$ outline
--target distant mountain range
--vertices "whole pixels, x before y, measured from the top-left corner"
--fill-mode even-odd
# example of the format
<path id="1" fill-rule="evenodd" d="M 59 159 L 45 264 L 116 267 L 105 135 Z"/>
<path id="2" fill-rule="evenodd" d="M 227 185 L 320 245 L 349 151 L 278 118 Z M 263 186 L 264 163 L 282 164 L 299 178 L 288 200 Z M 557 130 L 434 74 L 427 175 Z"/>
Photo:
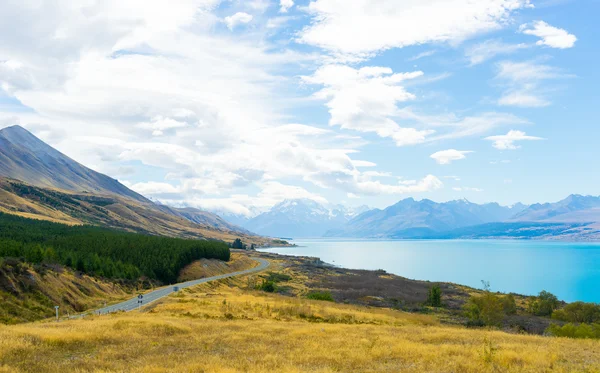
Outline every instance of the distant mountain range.
<path id="1" fill-rule="evenodd" d="M 505 207 L 495 203 L 480 205 L 464 200 L 460 200 L 443 203 L 437 203 L 427 199 L 417 201 L 409 197 L 383 210 L 375 209 L 362 214 L 351 220 L 343 228 L 327 232 L 327 236 L 362 237 L 391 237 L 400 238 L 427 235 L 459 228 L 492 222 L 505 221 L 527 207 L 520 204 L 512 207 Z"/>
<path id="2" fill-rule="evenodd" d="M 232 240 L 237 237 L 242 237 L 249 241 L 266 241 L 210 212 L 190 208 L 180 209 L 156 204 L 110 177 L 87 168 L 51 147 L 20 126 L 12 126 L 0 130 L 0 212 L 12 213 L 24 216 L 72 224 L 91 224 L 161 235 Z"/>
<path id="3" fill-rule="evenodd" d="M 419 201 L 409 198 L 401 201 L 385 209 L 370 209 L 366 206 L 348 208 L 340 205 L 326 206 L 309 199 L 286 200 L 251 218 L 225 213 L 221 215 L 193 208 L 176 208 L 155 203 L 128 188 L 114 179 L 85 167 L 51 147 L 21 127 L 15 126 L 0 130 L 0 211 L 70 224 L 94 224 L 154 234 L 185 237 L 210 238 L 229 240 L 241 236 L 247 241 L 264 242 L 268 241 L 250 232 L 272 237 L 322 237 L 399 238 L 535 238 L 569 240 L 600 240 L 600 197 L 572 195 L 562 201 L 528 206 L 520 204 L 508 207 L 493 203 L 481 205 L 462 200 L 439 203 L 426 199 Z"/>
<path id="4" fill-rule="evenodd" d="M 316 237 L 378 238 L 409 239 L 491 238 L 577 240 L 600 240 L 600 197 L 572 195 L 560 202 L 546 204 L 502 206 L 496 203 L 476 204 L 465 200 L 461 200 L 439 203 L 426 199 L 418 201 L 411 198 L 405 199 L 385 209 L 370 209 L 365 206 L 355 209 L 348 209 L 341 206 L 327 207 L 312 200 L 303 199 L 287 200 L 275 206 L 270 210 L 250 219 L 241 220 L 239 224 L 251 231 L 268 236 L 291 238 Z"/>

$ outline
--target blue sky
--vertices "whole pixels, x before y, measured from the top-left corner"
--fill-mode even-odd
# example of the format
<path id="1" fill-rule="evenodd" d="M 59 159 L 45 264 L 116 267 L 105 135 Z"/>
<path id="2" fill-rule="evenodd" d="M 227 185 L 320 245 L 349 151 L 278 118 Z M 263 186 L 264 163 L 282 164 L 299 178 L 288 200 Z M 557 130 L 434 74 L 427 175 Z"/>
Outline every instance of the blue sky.
<path id="1" fill-rule="evenodd" d="M 109 1 L 58 2 L 0 5 L 0 28 L 4 41 L 0 47 L 0 128 L 19 123 L 74 159 L 118 179 L 139 192 L 166 203 L 251 215 L 287 198 L 309 198 L 324 203 L 384 207 L 406 197 L 429 198 L 438 201 L 465 198 L 475 202 L 526 203 L 556 201 L 572 193 L 599 195 L 600 176 L 593 163 L 600 158 L 598 117 L 596 15 L 600 9 L 599 1 L 455 0 L 382 0 L 248 1 L 182 0 L 177 2 Z"/>

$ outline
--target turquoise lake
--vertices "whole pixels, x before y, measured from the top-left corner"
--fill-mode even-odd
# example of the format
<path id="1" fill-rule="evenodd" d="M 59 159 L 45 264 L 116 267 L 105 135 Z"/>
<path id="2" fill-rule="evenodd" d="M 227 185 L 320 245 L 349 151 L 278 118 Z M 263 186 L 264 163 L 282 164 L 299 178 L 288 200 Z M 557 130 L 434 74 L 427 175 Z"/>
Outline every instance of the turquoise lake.
<path id="1" fill-rule="evenodd" d="M 562 300 L 570 302 L 579 300 L 600 303 L 600 243 L 574 243 L 535 241 L 489 240 L 352 240 L 330 239 L 301 239 L 292 241 L 298 247 L 276 248 L 264 250 L 281 254 L 318 257 L 324 261 L 342 267 L 356 269 L 383 269 L 388 272 L 412 279 L 451 282 L 481 288 L 481 280 L 489 281 L 493 291 L 510 292 L 528 295 L 536 294 L 543 290 L 551 291 Z"/>

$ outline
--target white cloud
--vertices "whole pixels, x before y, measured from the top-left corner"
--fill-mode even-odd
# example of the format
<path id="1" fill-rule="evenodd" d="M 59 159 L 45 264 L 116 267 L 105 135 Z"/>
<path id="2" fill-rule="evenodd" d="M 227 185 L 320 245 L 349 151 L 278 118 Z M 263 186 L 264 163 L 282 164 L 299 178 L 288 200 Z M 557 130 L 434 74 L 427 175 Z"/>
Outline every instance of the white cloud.
<path id="1" fill-rule="evenodd" d="M 143 129 L 152 131 L 152 136 L 160 136 L 164 134 L 164 131 L 179 128 L 186 127 L 187 123 L 178 121 L 171 118 L 167 118 L 160 116 L 156 116 L 149 122 L 142 122 L 137 124 L 137 127 Z"/>
<path id="2" fill-rule="evenodd" d="M 535 21 L 532 25 L 525 24 L 520 27 L 520 29 L 524 34 L 536 36 L 541 39 L 535 44 L 547 46 L 553 48 L 563 49 L 572 48 L 577 40 L 576 36 L 567 32 L 567 31 L 550 25 L 543 21 Z"/>
<path id="3" fill-rule="evenodd" d="M 435 160 L 438 164 L 442 165 L 446 165 L 451 163 L 454 161 L 465 159 L 467 154 L 474 152 L 472 151 L 461 151 L 453 149 L 447 149 L 449 150 L 440 151 L 433 154 L 430 157 Z"/>
<path id="4" fill-rule="evenodd" d="M 477 65 L 493 58 L 498 55 L 514 53 L 522 49 L 528 48 L 529 46 L 523 43 L 517 44 L 506 44 L 499 40 L 492 39 L 472 46 L 466 49 L 465 54 L 469 60 L 471 66 Z"/>
<path id="5" fill-rule="evenodd" d="M 252 21 L 253 17 L 253 16 L 247 13 L 243 12 L 238 12 L 234 14 L 235 15 L 224 17 L 224 21 L 229 29 L 232 30 L 237 26 L 242 24 L 246 24 Z"/>
<path id="6" fill-rule="evenodd" d="M 305 43 L 321 47 L 334 53 L 358 56 L 365 56 L 388 49 L 435 42 L 459 43 L 464 40 L 478 34 L 501 28 L 509 21 L 512 13 L 517 10 L 531 6 L 529 0 L 479 0 L 475 2 L 468 0 L 410 0 L 399 2 L 395 0 L 380 0 L 375 4 L 370 0 L 354 0 L 350 6 L 345 0 L 315 0 L 310 2 L 308 10 L 313 17 L 313 22 L 300 33 L 299 41 Z"/>
<path id="7" fill-rule="evenodd" d="M 535 107 L 543 107 L 552 104 L 547 97 L 546 90 L 543 89 L 542 84 L 546 80 L 570 77 L 570 75 L 564 74 L 558 69 L 554 67 L 532 61 L 517 62 L 509 61 L 502 61 L 497 64 L 498 72 L 495 79 L 502 81 L 505 91 L 497 103 L 502 106 Z"/>
<path id="8" fill-rule="evenodd" d="M 357 69 L 342 65 L 327 65 L 320 68 L 311 76 L 303 76 L 303 81 L 310 84 L 322 85 L 324 87 L 316 93 L 315 97 L 327 101 L 326 105 L 329 109 L 330 117 L 329 125 L 362 132 L 372 132 L 384 138 L 392 138 L 398 146 L 411 145 L 425 142 L 427 136 L 435 131 L 400 127 L 392 118 L 398 115 L 397 103 L 415 99 L 414 95 L 410 93 L 400 84 L 405 80 L 417 78 L 424 74 L 420 71 L 405 73 L 393 73 L 392 69 L 386 67 L 370 66 Z"/>
<path id="9" fill-rule="evenodd" d="M 529 136 L 524 132 L 516 130 L 511 130 L 505 135 L 490 136 L 485 138 L 484 140 L 493 141 L 493 147 L 500 150 L 514 150 L 520 148 L 520 146 L 516 145 L 515 142 L 522 141 L 528 141 L 545 140 L 540 137 Z"/>
<path id="10" fill-rule="evenodd" d="M 466 187 L 454 187 L 453 190 L 459 192 L 483 192 L 484 190 L 480 188 Z"/>
<path id="11" fill-rule="evenodd" d="M 292 0 L 280 0 L 280 12 L 283 13 L 287 13 L 289 9 L 293 7 L 294 5 L 294 1 Z"/>
<path id="12" fill-rule="evenodd" d="M 353 160 L 351 161 L 353 165 L 353 166 L 358 168 L 361 167 L 373 167 L 377 166 L 377 164 L 369 161 L 359 160 Z"/>

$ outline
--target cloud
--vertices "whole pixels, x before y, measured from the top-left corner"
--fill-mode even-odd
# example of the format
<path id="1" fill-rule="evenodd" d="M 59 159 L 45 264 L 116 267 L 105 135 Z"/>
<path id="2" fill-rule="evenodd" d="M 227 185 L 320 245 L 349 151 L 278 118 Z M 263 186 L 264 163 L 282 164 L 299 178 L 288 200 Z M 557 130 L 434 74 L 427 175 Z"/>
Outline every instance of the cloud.
<path id="1" fill-rule="evenodd" d="M 435 160 L 438 164 L 442 165 L 446 165 L 452 163 L 453 161 L 465 159 L 466 158 L 466 154 L 473 153 L 473 151 L 461 151 L 453 149 L 447 149 L 449 150 L 440 151 L 433 154 L 430 157 Z"/>
<path id="2" fill-rule="evenodd" d="M 502 28 L 509 20 L 514 11 L 532 6 L 528 0 L 480 0 L 476 2 L 468 0 L 426 0 L 412 1 L 380 0 L 375 4 L 369 0 L 354 0 L 351 7 L 344 0 L 315 0 L 310 2 L 308 9 L 313 18 L 312 23 L 301 31 L 298 40 L 303 43 L 317 46 L 337 54 L 365 57 L 384 50 L 428 43 L 450 42 L 454 45 L 478 34 Z"/>
<path id="3" fill-rule="evenodd" d="M 243 12 L 238 12 L 234 14 L 235 15 L 224 17 L 224 21 L 229 29 L 232 30 L 237 26 L 242 24 L 246 24 L 252 21 L 253 17 L 253 16 L 247 13 Z"/>
<path id="4" fill-rule="evenodd" d="M 486 137 L 484 140 L 493 141 L 493 147 L 500 150 L 514 150 L 520 148 L 520 146 L 516 145 L 515 142 L 522 141 L 531 141 L 544 140 L 542 137 L 527 136 L 525 132 L 520 131 L 516 130 L 510 130 L 506 135 L 502 135 L 492 136 Z"/>
<path id="5" fill-rule="evenodd" d="M 511 54 L 529 47 L 529 45 L 523 43 L 517 44 L 506 44 L 499 40 L 493 39 L 471 46 L 465 50 L 465 55 L 469 60 L 471 66 L 477 65 L 493 58 L 498 55 Z"/>
<path id="6" fill-rule="evenodd" d="M 329 124 L 333 126 L 339 126 L 344 129 L 375 133 L 381 137 L 393 139 L 397 146 L 411 145 L 425 142 L 427 136 L 435 131 L 400 127 L 392 118 L 398 115 L 398 103 L 411 100 L 416 97 L 400 84 L 406 80 L 418 78 L 424 74 L 420 71 L 405 73 L 395 73 L 388 67 L 369 66 L 358 69 L 343 65 L 327 65 L 320 68 L 311 76 L 303 76 L 303 81 L 309 84 L 320 85 L 324 87 L 313 95 L 319 99 L 327 101 L 330 117 Z"/>
<path id="7" fill-rule="evenodd" d="M 290 8 L 294 6 L 294 1 L 292 0 L 280 0 L 280 12 L 283 13 L 287 13 Z"/>
<path id="8" fill-rule="evenodd" d="M 463 192 L 461 191 L 468 192 L 483 192 L 484 190 L 479 188 L 467 187 L 454 187 L 453 190 L 459 192 Z"/>
<path id="9" fill-rule="evenodd" d="M 521 25 L 520 30 L 524 34 L 536 36 L 542 39 L 535 44 L 551 47 L 551 48 L 566 49 L 574 47 L 577 37 L 574 35 L 569 33 L 565 30 L 550 25 L 543 21 L 536 21 L 531 24 L 527 24 Z"/>
<path id="10" fill-rule="evenodd" d="M 186 127 L 187 123 L 178 121 L 171 118 L 167 118 L 160 116 L 156 116 L 149 122 L 141 122 L 137 124 L 137 127 L 143 129 L 152 131 L 152 136 L 160 136 L 164 134 L 164 131 L 179 128 Z"/>
<path id="11" fill-rule="evenodd" d="M 552 104 L 546 96 L 546 92 L 543 88 L 542 83 L 547 80 L 571 77 L 570 75 L 565 74 L 558 69 L 554 67 L 533 61 L 516 62 L 510 61 L 502 61 L 497 64 L 497 71 L 496 80 L 501 81 L 505 89 L 503 94 L 498 101 L 498 105 L 505 106 L 532 107 L 544 107 Z"/>
<path id="12" fill-rule="evenodd" d="M 405 108 L 398 111 L 398 116 L 405 120 L 411 120 L 421 125 L 432 129 L 436 134 L 427 138 L 425 142 L 433 142 L 452 139 L 475 136 L 484 134 L 498 127 L 519 124 L 528 124 L 528 121 L 512 114 L 495 112 L 488 112 L 470 116 L 461 117 L 453 113 L 441 115 L 424 115 L 416 112 L 410 108 Z"/>
<path id="13" fill-rule="evenodd" d="M 436 52 L 436 50 L 428 50 L 430 51 L 425 51 L 414 56 L 408 59 L 408 61 L 416 61 L 423 58 L 429 57 L 435 54 Z"/>
<path id="14" fill-rule="evenodd" d="M 460 181 L 461 179 L 460 177 L 452 175 L 448 175 L 450 176 L 445 176 L 442 178 L 446 179 L 450 179 L 456 181 Z"/>

